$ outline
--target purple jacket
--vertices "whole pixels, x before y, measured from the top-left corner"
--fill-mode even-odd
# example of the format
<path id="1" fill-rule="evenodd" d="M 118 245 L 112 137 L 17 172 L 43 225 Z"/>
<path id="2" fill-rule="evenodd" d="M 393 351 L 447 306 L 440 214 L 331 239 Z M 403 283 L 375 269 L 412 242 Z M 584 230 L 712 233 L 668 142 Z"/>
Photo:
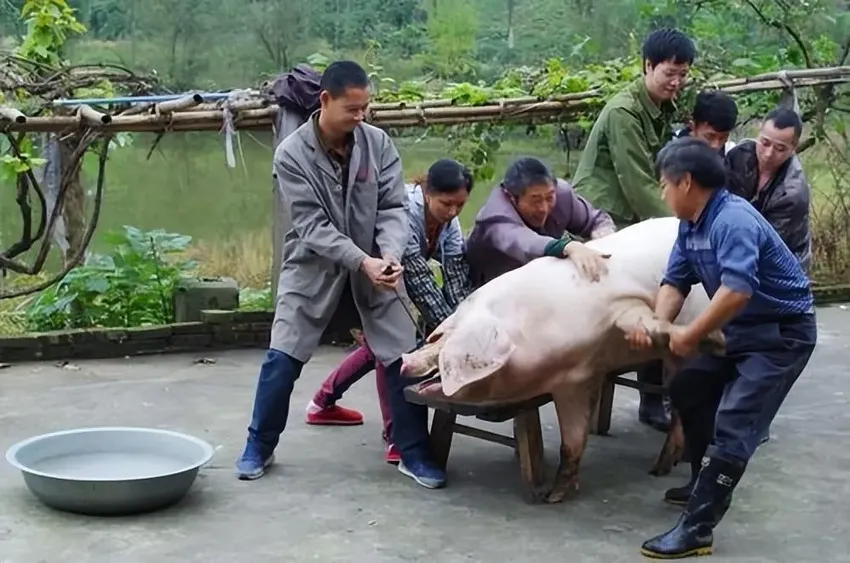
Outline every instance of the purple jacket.
<path id="1" fill-rule="evenodd" d="M 507 196 L 500 187 L 494 188 L 476 218 L 474 226 L 467 242 L 467 254 L 470 264 L 473 285 L 478 287 L 502 274 L 522 266 L 532 260 L 544 256 L 545 247 L 554 239 L 561 239 L 565 232 L 587 239 L 597 238 L 593 234 L 613 232 L 615 228 L 612 218 L 605 212 L 594 208 L 583 198 L 575 193 L 569 183 L 559 179 L 556 188 L 556 204 L 541 230 L 532 229 L 524 222 Z"/>

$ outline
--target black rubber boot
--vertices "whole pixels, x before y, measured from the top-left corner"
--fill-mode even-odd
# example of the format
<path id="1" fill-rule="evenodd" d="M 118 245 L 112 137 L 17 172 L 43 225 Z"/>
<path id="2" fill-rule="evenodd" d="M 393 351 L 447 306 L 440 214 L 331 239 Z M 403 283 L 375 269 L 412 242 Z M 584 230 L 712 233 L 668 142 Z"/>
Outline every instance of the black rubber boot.
<path id="1" fill-rule="evenodd" d="M 690 498 L 695 484 L 702 468 L 701 458 L 698 458 L 696 461 L 688 461 L 691 469 L 691 476 L 689 481 L 686 485 L 669 489 L 665 492 L 664 501 L 671 504 L 679 506 L 685 506 Z"/>
<path id="2" fill-rule="evenodd" d="M 645 542 L 640 551 L 645 557 L 657 559 L 675 559 L 712 554 L 713 530 L 725 514 L 731 502 L 732 493 L 743 475 L 746 464 L 733 463 L 717 458 L 706 458 L 686 507 L 682 513 L 676 526 L 666 533 L 655 537 Z"/>

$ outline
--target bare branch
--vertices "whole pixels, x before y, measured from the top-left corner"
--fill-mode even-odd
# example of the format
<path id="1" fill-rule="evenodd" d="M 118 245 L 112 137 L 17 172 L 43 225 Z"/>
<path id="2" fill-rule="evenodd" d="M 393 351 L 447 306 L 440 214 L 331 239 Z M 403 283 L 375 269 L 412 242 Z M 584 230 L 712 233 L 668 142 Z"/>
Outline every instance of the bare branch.
<path id="1" fill-rule="evenodd" d="M 799 33 L 786 23 L 780 20 L 766 16 L 762 10 L 751 0 L 744 0 L 750 7 L 765 24 L 769 26 L 789 34 L 797 44 L 801 51 L 805 61 L 807 68 L 814 68 L 815 66 L 807 48 Z"/>
<path id="2" fill-rule="evenodd" d="M 35 285 L 21 289 L 7 292 L 0 292 L 0 299 L 8 299 L 27 295 L 39 292 L 61 281 L 70 271 L 81 263 L 96 228 L 100 215 L 105 178 L 105 170 L 108 154 L 108 150 L 111 137 L 105 137 L 99 157 L 98 174 L 94 206 L 90 220 L 82 242 L 77 252 L 65 265 L 59 272 L 49 279 Z M 85 144 L 87 148 L 91 141 Z"/>

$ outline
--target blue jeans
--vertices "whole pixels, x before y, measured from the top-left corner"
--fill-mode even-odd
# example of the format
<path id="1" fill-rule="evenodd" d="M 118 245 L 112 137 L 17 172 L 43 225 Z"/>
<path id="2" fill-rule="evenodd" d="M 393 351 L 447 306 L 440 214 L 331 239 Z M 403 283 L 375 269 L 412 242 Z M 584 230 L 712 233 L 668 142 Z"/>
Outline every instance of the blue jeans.
<path id="1" fill-rule="evenodd" d="M 287 424 L 291 396 L 296 381 L 300 376 L 304 364 L 279 350 L 269 349 L 261 367 L 255 397 L 252 420 L 249 429 L 248 442 L 258 449 L 264 459 L 274 451 Z M 411 404 L 405 399 L 403 391 L 408 382 L 400 375 L 401 359 L 386 368 L 393 422 L 392 439 L 407 464 L 415 459 L 431 461 L 432 457 L 429 447 L 429 438 L 427 426 L 427 407 Z"/>
<path id="2" fill-rule="evenodd" d="M 689 362 L 670 384 L 670 397 L 673 405 L 679 413 L 691 457 L 698 463 L 704 454 L 734 462 L 747 463 L 755 452 L 792 387 L 806 366 L 814 350 L 817 338 L 815 315 L 801 315 L 795 317 L 751 325 L 733 326 L 727 330 L 727 355 L 723 357 L 700 356 Z"/>

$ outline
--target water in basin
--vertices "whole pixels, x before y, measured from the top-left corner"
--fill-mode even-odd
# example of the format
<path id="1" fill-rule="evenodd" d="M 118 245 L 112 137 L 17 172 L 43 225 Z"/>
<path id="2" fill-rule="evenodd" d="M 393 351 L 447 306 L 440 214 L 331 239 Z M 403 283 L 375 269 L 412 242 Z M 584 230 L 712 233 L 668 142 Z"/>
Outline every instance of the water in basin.
<path id="1" fill-rule="evenodd" d="M 150 478 L 172 473 L 185 469 L 187 464 L 184 460 L 148 453 L 121 452 L 105 453 L 98 453 L 94 452 L 51 457 L 43 459 L 32 466 L 33 470 L 67 478 L 81 480 L 126 480 Z"/>

